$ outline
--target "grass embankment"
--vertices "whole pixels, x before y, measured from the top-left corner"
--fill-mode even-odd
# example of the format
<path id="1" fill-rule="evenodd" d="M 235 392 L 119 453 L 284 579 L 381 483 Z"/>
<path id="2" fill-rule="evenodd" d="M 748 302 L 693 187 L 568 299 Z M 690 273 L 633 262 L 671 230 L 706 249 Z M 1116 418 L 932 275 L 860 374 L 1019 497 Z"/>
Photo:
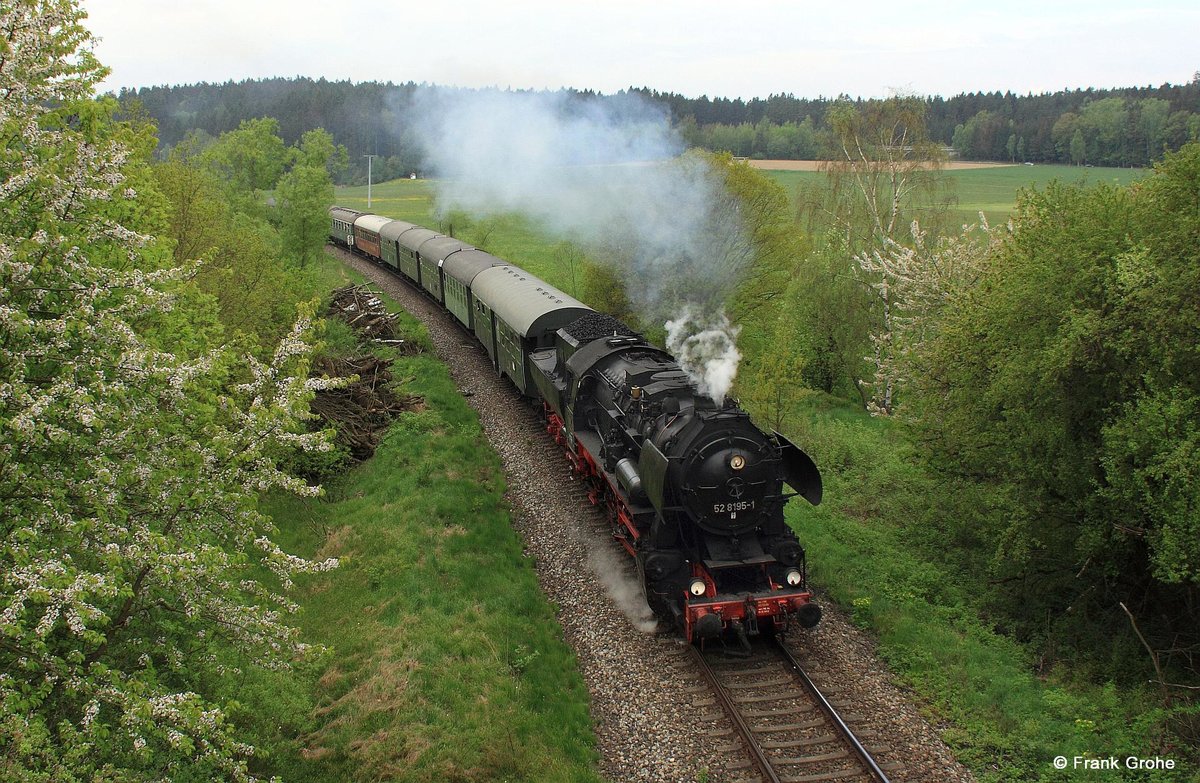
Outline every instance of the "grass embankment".
<path id="1" fill-rule="evenodd" d="M 979 542 L 963 536 L 972 526 L 947 522 L 988 514 L 988 493 L 977 487 L 943 485 L 922 466 L 901 426 L 814 395 L 794 413 L 787 431 L 816 459 L 826 482 L 825 503 L 814 510 L 804 504 L 791 504 L 788 515 L 808 549 L 812 578 L 862 625 L 877 634 L 880 652 L 900 679 L 912 687 L 961 759 L 985 782 L 1091 780 L 1096 772 L 1054 770 L 1054 757 L 1146 755 L 1154 740 L 1148 728 L 1155 717 L 1151 695 L 1142 689 L 1124 688 L 1062 668 L 1041 672 L 1034 651 L 1009 639 L 986 622 L 983 597 L 1006 586 L 989 582 L 989 554 Z M 1017 189 L 1057 178 L 1096 181 L 1140 175 L 1137 171 L 1067 167 L 1022 166 L 958 172 L 960 202 L 988 206 L 989 220 L 1002 221 L 1015 204 Z M 524 219 L 495 220 L 483 245 L 489 252 L 522 265 L 570 293 L 570 268 L 555 261 L 555 239 L 542 236 Z M 375 186 L 375 213 L 430 224 L 430 183 L 403 181 Z M 1190 780 L 1192 772 L 1152 773 L 1104 771 L 1105 780 Z M 339 190 L 338 202 L 365 209 L 365 188 Z M 817 172 L 775 172 L 793 194 L 801 177 L 821 177 Z M 459 236 L 475 243 L 469 226 Z"/>
<path id="2" fill-rule="evenodd" d="M 247 683 L 239 696 L 248 714 L 258 715 L 259 745 L 270 752 L 269 771 L 295 781 L 597 781 L 587 693 L 572 655 L 509 520 L 501 461 L 483 438 L 477 416 L 454 387 L 446 368 L 427 351 L 416 356 L 396 356 L 392 370 L 406 393 L 424 397 L 424 409 L 403 414 L 393 425 L 372 458 L 326 486 L 326 498 L 314 501 L 275 499 L 270 505 L 285 550 L 342 559 L 338 570 L 308 579 L 299 586 L 300 624 L 306 640 L 329 647 L 329 654 L 301 676 L 262 677 Z M 405 335 L 429 349 L 425 328 L 401 312 Z M 333 336 L 352 341 L 345 329 L 334 328 Z"/>
<path id="3" fill-rule="evenodd" d="M 809 551 L 811 577 L 861 626 L 876 633 L 879 651 L 896 674 L 919 694 L 961 760 L 986 782 L 1086 780 L 1092 772 L 1054 769 L 1053 758 L 1152 756 L 1155 705 L 1150 691 L 1088 679 L 1064 665 L 1041 673 L 1035 652 L 996 632 L 984 619 L 987 593 L 1012 588 L 989 578 L 988 553 L 970 538 L 968 520 L 986 515 L 990 499 L 985 489 L 966 485 L 948 486 L 923 468 L 901 425 L 869 416 L 829 399 L 813 396 L 788 427 L 821 468 L 825 484 L 825 503 L 815 509 L 789 505 L 789 518 Z M 1188 772 L 1158 773 L 1105 771 L 1104 780 L 1195 780 Z"/>

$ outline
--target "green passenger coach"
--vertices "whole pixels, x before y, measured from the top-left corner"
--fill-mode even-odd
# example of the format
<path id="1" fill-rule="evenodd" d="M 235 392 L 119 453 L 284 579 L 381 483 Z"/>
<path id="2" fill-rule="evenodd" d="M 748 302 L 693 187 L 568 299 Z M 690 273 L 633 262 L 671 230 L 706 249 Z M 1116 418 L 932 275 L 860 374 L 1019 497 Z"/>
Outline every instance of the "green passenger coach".
<path id="1" fill-rule="evenodd" d="M 594 310 L 586 305 L 522 269 L 509 265 L 489 267 L 475 275 L 470 288 L 476 301 L 475 316 L 487 318 L 491 322 L 476 323 L 475 333 L 488 350 L 498 371 L 509 378 L 524 393 L 529 393 L 533 386 L 532 368 L 526 358 L 529 352 L 553 345 L 555 331 Z"/>
<path id="2" fill-rule="evenodd" d="M 403 221 L 395 220 L 383 226 L 379 231 L 381 242 L 381 256 L 385 264 L 395 270 L 405 271 L 402 263 L 406 257 L 401 253 L 398 238 L 404 233 L 418 228 L 414 224 Z M 415 264 L 411 275 L 412 279 L 416 280 Z"/>

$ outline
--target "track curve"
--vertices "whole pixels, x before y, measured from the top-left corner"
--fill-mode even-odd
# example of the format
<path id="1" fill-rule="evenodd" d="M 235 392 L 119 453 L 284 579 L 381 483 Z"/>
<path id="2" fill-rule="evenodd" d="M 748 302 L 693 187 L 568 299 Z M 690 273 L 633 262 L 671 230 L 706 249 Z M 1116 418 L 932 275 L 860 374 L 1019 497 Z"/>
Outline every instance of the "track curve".
<path id="1" fill-rule="evenodd" d="M 730 719 L 716 706 L 711 687 L 703 678 L 687 644 L 671 633 L 648 633 L 597 585 L 604 577 L 624 575 L 628 583 L 637 582 L 628 558 L 613 550 L 608 520 L 587 498 L 585 489 L 572 477 L 558 447 L 540 435 L 540 413 L 519 399 L 507 379 L 497 377 L 482 348 L 441 308 L 406 281 L 365 258 L 329 246 L 327 254 L 364 275 L 427 326 L 437 355 L 447 364 L 457 386 L 477 412 L 486 437 L 504 462 L 515 527 L 524 540 L 545 594 L 552 601 L 590 693 L 590 711 L 594 720 L 599 772 L 608 780 L 635 783 L 675 783 L 704 780 L 714 783 L 737 783 L 759 780 Z M 898 689 L 887 682 L 884 668 L 832 606 L 818 628 L 795 640 L 814 677 L 839 709 L 861 713 L 844 717 L 869 744 L 884 735 L 891 748 L 881 757 L 895 762 L 882 764 L 896 783 L 934 780 L 957 783 L 974 783 L 972 779 Z M 797 738 L 776 738 L 775 742 L 795 742 Z"/>

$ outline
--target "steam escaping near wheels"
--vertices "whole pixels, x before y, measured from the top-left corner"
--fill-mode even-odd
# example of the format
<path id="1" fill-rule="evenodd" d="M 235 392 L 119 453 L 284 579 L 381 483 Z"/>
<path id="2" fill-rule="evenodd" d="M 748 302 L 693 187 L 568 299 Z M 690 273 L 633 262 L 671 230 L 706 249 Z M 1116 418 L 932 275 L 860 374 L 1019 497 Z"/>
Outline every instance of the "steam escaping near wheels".
<path id="1" fill-rule="evenodd" d="M 629 621 L 632 626 L 640 632 L 650 634 L 656 633 L 659 629 L 658 621 L 645 599 L 642 585 L 635 574 L 629 567 L 629 558 L 623 556 L 610 546 L 590 548 L 588 559 L 588 565 L 615 605 Z"/>

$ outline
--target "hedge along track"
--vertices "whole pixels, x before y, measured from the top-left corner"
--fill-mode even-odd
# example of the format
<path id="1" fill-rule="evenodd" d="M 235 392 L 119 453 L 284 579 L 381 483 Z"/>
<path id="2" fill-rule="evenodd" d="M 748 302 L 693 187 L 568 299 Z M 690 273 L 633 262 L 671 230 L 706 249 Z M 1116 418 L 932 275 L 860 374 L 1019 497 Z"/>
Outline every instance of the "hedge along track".
<path id="1" fill-rule="evenodd" d="M 749 753 L 752 767 L 769 783 L 816 783 L 820 781 L 870 781 L 874 783 L 890 783 L 886 774 L 781 641 L 770 637 L 755 645 L 750 657 L 724 657 L 719 650 L 705 651 L 694 645 L 690 648 L 703 676 Z M 757 780 L 749 770 L 743 781 Z M 900 764 L 883 765 L 899 770 Z"/>

